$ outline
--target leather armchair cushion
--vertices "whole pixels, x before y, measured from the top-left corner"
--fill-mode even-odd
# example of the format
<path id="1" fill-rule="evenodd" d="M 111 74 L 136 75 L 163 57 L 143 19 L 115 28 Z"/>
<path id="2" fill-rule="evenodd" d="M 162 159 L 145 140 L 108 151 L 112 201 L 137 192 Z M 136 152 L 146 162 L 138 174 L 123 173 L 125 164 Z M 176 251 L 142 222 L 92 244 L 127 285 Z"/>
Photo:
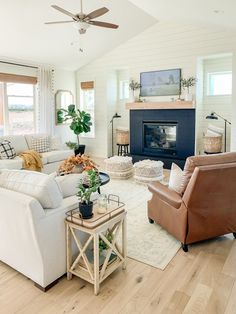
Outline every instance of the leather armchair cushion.
<path id="1" fill-rule="evenodd" d="M 153 193 L 156 193 L 160 199 L 172 206 L 176 208 L 176 209 L 180 208 L 182 201 L 182 199 L 180 195 L 176 192 L 168 188 L 169 187 L 162 184 L 160 182 L 156 182 L 154 183 L 153 183 L 148 186 L 149 190 Z"/>

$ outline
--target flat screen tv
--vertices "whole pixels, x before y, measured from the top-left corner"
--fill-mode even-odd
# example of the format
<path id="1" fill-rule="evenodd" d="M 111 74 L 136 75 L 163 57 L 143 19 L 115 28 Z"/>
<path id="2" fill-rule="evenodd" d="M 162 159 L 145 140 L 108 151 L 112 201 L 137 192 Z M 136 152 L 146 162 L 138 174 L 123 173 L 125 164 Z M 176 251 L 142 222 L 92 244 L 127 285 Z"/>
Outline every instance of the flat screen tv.
<path id="1" fill-rule="evenodd" d="M 140 73 L 140 82 L 141 86 L 140 91 L 140 96 L 142 97 L 159 96 L 171 96 L 180 95 L 181 91 L 181 69 L 171 69 L 169 70 L 154 71 L 148 72 L 144 72 Z"/>

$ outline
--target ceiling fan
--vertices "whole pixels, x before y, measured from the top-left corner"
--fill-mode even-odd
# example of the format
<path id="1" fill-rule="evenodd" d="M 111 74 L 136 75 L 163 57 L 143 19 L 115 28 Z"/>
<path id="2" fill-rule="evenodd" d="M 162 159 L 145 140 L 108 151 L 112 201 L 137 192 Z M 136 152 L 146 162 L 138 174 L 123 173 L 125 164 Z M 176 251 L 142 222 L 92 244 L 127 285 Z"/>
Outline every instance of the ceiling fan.
<path id="1" fill-rule="evenodd" d="M 69 23 L 73 22 L 75 27 L 77 28 L 80 34 L 85 34 L 87 29 L 90 25 L 108 28 L 115 29 L 119 27 L 118 25 L 105 22 L 97 21 L 92 20 L 103 15 L 109 11 L 109 9 L 105 7 L 103 7 L 92 12 L 86 15 L 83 11 L 83 5 L 82 0 L 80 1 L 81 5 L 81 9 L 80 13 L 74 14 L 56 5 L 52 5 L 51 7 L 72 18 L 72 20 L 66 21 L 62 21 L 48 22 L 44 23 L 48 25 L 54 24 Z"/>

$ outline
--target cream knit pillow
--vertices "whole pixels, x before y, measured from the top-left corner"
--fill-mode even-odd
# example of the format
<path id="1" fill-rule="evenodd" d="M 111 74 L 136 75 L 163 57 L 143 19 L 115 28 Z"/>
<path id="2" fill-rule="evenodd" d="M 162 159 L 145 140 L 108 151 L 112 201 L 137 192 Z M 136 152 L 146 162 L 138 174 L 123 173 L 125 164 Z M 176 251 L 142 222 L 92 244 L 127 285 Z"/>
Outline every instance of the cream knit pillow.
<path id="1" fill-rule="evenodd" d="M 183 191 L 183 171 L 179 166 L 174 163 L 172 163 L 170 175 L 169 184 L 169 188 L 175 191 L 179 194 L 182 195 Z"/>

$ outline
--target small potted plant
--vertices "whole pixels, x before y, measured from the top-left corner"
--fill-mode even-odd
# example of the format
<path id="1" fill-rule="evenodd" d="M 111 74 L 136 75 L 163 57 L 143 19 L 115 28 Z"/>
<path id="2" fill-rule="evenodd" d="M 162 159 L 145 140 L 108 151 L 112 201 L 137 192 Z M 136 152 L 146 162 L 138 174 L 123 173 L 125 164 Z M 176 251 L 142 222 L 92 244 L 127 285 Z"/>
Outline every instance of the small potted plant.
<path id="1" fill-rule="evenodd" d="M 70 123 L 70 128 L 74 133 L 77 137 L 77 147 L 74 148 L 75 154 L 75 155 L 80 154 L 84 154 L 85 149 L 85 145 L 80 145 L 79 135 L 82 133 L 86 133 L 90 132 L 92 124 L 91 120 L 91 116 L 90 114 L 85 112 L 86 111 L 81 111 L 78 109 L 76 109 L 75 105 L 72 104 L 68 106 L 68 109 L 60 109 L 58 112 L 60 111 L 60 113 L 64 113 L 63 118 L 63 122 L 69 121 Z"/>
<path id="2" fill-rule="evenodd" d="M 135 91 L 139 89 L 140 89 L 141 85 L 141 84 L 137 82 L 132 79 L 129 84 L 129 87 L 132 92 L 132 99 L 133 97 L 132 101 L 133 101 L 137 100 L 135 98 Z M 138 99 L 139 101 L 139 98 Z"/>
<path id="3" fill-rule="evenodd" d="M 100 256 L 102 256 L 106 257 L 108 248 L 110 247 L 100 238 L 99 241 L 99 250 Z M 113 237 L 113 235 L 111 231 L 109 230 L 107 230 L 105 234 L 105 238 L 111 243 L 112 243 Z"/>
<path id="4" fill-rule="evenodd" d="M 78 191 L 76 195 L 80 198 L 79 206 L 79 210 L 83 219 L 90 219 L 93 215 L 93 203 L 91 200 L 91 195 L 97 191 L 101 184 L 100 181 L 98 173 L 95 169 L 90 169 L 92 170 L 87 170 L 85 175 L 81 181 L 80 182 L 78 187 Z"/>
<path id="5" fill-rule="evenodd" d="M 185 101 L 192 101 L 192 94 L 190 90 L 191 87 L 195 86 L 196 82 L 197 81 L 195 77 L 190 77 L 188 78 L 181 78 L 181 87 L 182 85 L 183 89 L 187 89 L 187 93 L 185 93 Z"/>

